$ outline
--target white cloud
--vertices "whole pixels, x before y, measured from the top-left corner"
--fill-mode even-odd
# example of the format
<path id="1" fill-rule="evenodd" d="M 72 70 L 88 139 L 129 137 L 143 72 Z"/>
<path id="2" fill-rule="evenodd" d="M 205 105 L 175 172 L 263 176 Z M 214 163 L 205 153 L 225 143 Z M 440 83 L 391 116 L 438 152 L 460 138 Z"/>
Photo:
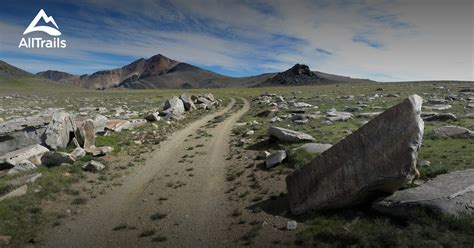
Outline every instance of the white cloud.
<path id="1" fill-rule="evenodd" d="M 284 70 L 296 63 L 307 63 L 312 69 L 330 73 L 383 80 L 434 80 L 441 79 L 474 80 L 473 15 L 473 2 L 469 0 L 458 0 L 454 3 L 440 0 L 428 1 L 353 1 L 349 5 L 347 1 L 253 1 L 248 4 L 238 1 L 197 0 L 193 1 L 177 0 L 170 5 L 162 5 L 150 0 L 140 0 L 135 2 L 132 9 L 126 2 L 109 0 L 105 1 L 90 0 L 79 12 L 79 18 L 58 25 L 81 36 L 65 35 L 68 40 L 68 48 L 62 51 L 37 50 L 19 51 L 16 45 L 24 27 L 0 21 L 0 32 L 20 35 L 8 35 L 1 38 L 1 52 L 19 53 L 24 56 L 15 59 L 19 66 L 33 71 L 64 68 L 68 71 L 94 71 L 122 65 L 123 61 L 107 61 L 107 57 L 91 56 L 91 52 L 117 54 L 132 58 L 147 57 L 160 53 L 175 59 L 202 66 L 219 67 L 229 71 L 260 72 Z M 30 52 L 37 56 L 47 56 L 57 58 L 59 62 L 38 63 L 38 58 L 27 59 Z M 361 42 L 354 42 L 353 38 L 358 35 L 383 45 L 378 49 Z M 106 15 L 97 15 L 92 9 L 98 9 L 102 12 L 117 11 L 121 13 L 121 19 Z M 72 65 L 65 65 L 60 62 L 61 57 L 77 61 Z M 318 48 L 330 51 L 332 55 L 317 53 Z M 90 27 L 98 32 L 86 33 L 80 31 Z M 263 9 L 254 7 L 261 4 Z"/>

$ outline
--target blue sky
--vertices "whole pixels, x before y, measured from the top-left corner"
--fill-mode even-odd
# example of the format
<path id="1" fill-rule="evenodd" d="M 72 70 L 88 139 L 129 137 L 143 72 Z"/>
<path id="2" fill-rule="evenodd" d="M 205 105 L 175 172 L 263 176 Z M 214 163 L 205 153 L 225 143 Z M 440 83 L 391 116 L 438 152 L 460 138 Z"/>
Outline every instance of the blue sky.
<path id="1" fill-rule="evenodd" d="M 474 80 L 473 48 L 474 26 L 473 2 L 469 0 L 444 1 L 440 0 L 379 0 L 303 0 L 299 1 L 279 0 L 268 1 L 258 0 L 229 1 L 193 0 L 160 1 L 144 0 L 128 1 L 106 0 L 65 1 L 53 0 L 39 1 L 5 0 L 0 11 L 0 59 L 32 72 L 36 72 L 50 69 L 82 74 L 123 66 L 139 58 L 147 58 L 159 53 L 174 59 L 232 76 L 244 76 L 285 70 L 297 63 L 308 64 L 311 69 L 336 74 L 386 81 L 446 79 L 461 80 Z M 26 49 L 17 47 L 23 32 L 40 9 L 44 9 L 48 16 L 53 16 L 62 34 L 61 39 L 67 39 L 67 49 Z"/>

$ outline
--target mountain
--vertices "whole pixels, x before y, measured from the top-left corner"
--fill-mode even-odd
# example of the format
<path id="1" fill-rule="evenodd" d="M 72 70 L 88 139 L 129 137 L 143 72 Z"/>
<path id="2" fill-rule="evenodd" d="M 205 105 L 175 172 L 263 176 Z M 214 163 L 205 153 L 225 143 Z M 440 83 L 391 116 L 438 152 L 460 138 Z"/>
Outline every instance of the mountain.
<path id="1" fill-rule="evenodd" d="M 24 90 L 49 91 L 48 92 L 55 90 L 55 91 L 63 89 L 68 91 L 73 90 L 82 90 L 78 87 L 73 87 L 73 86 L 58 82 L 34 75 L 5 62 L 0 60 L 0 92 L 10 92 L 8 91 L 16 92 Z"/>
<path id="2" fill-rule="evenodd" d="M 362 83 L 375 82 L 367 79 L 356 79 L 348 77 L 341 76 L 324 73 L 316 71 L 311 71 L 307 65 L 301 64 L 296 64 L 291 68 L 283 72 L 279 73 L 272 77 L 258 84 L 257 86 L 288 86 L 303 85 L 320 84 L 343 83 Z"/>
<path id="3" fill-rule="evenodd" d="M 305 65 L 297 64 L 288 70 L 280 73 L 268 73 L 255 76 L 245 77 L 229 77 L 185 63 L 173 60 L 162 55 L 158 54 L 148 59 L 140 59 L 120 68 L 109 70 L 99 71 L 93 74 L 75 75 L 57 71 L 48 71 L 36 73 L 38 75 L 52 80 L 64 82 L 91 89 L 103 89 L 116 87 L 140 89 L 159 88 L 214 88 L 237 87 L 272 86 L 321 84 L 334 83 L 357 82 L 374 82 L 366 79 L 356 79 L 312 71 Z"/>
<path id="4" fill-rule="evenodd" d="M 12 78 L 16 77 L 33 76 L 33 74 L 31 74 L 12 65 L 0 60 L 0 78 Z"/>
<path id="5" fill-rule="evenodd" d="M 49 71 L 45 71 L 37 73 L 36 75 L 55 81 L 62 81 L 67 82 L 71 80 L 73 80 L 79 77 L 79 76 L 71 74 L 64 72 L 52 70 L 47 70 Z"/>

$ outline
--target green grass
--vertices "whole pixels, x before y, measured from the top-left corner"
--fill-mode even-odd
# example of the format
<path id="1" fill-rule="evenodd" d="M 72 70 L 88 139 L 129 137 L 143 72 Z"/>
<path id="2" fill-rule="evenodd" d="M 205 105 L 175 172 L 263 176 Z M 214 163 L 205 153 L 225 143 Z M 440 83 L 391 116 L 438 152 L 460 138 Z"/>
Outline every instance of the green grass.
<path id="1" fill-rule="evenodd" d="M 38 208 L 43 200 L 54 201 L 57 194 L 67 189 L 74 183 L 80 180 L 82 171 L 78 165 L 69 168 L 61 167 L 46 168 L 41 166 L 38 167 L 38 172 L 42 172 L 43 176 L 33 183 L 28 185 L 28 193 L 23 196 L 5 200 L 0 203 L 0 234 L 12 236 L 14 244 L 20 244 L 26 242 L 34 237 L 47 223 L 51 222 L 53 217 Z M 1 178 L 1 184 L 6 185 L 6 178 Z M 40 192 L 34 192 L 34 189 L 40 189 Z"/>
<path id="2" fill-rule="evenodd" d="M 320 214 L 312 216 L 306 223 L 308 227 L 303 231 L 299 232 L 295 244 L 303 246 L 311 246 L 317 244 L 318 246 L 343 247 L 353 246 L 360 247 L 431 247 L 436 244 L 446 247 L 468 247 L 474 243 L 474 217 L 467 217 L 461 218 L 433 216 L 427 213 L 421 212 L 414 218 L 406 222 L 399 221 L 385 217 L 377 216 L 370 216 L 348 210 L 343 213 Z"/>
<path id="3" fill-rule="evenodd" d="M 314 213 L 304 217 L 306 228 L 300 231 L 294 245 L 324 247 L 434 247 L 440 245 L 447 247 L 471 247 L 474 242 L 473 228 L 474 218 L 465 216 L 460 218 L 440 217 L 425 212 L 405 222 L 397 219 L 347 209 L 330 213 Z M 417 94 L 426 99 L 426 94 L 445 96 L 448 92 L 435 90 L 432 83 L 404 83 L 402 84 L 374 84 L 277 88 L 253 89 L 255 97 L 264 92 L 282 94 L 287 101 L 295 96 L 298 101 L 303 101 L 320 107 L 309 112 L 321 111 L 322 116 L 330 107 L 342 112 L 346 106 L 356 105 L 360 101 L 370 106 L 360 112 L 381 112 L 398 103 L 410 94 Z M 431 130 L 442 125 L 458 125 L 474 130 L 474 119 L 460 119 L 453 122 L 425 122 L 425 129 L 423 143 L 417 160 L 429 160 L 431 165 L 418 167 L 422 179 L 429 179 L 453 171 L 474 168 L 474 151 L 474 140 L 469 138 L 452 138 L 440 139 L 431 137 Z M 268 122 L 270 118 L 259 117 L 255 115 L 269 107 L 252 101 L 252 108 L 240 121 L 249 123 L 257 120 L 260 125 L 247 125 L 234 128 L 233 133 L 239 137 L 245 137 L 245 133 L 251 129 L 256 131 L 251 137 L 254 143 L 268 138 L 267 129 L 273 125 L 307 133 L 315 137 L 316 142 L 335 144 L 363 125 L 362 121 L 370 119 L 356 117 L 347 121 L 340 121 L 329 124 L 321 123 L 325 118 L 311 119 L 304 125 L 295 124 L 290 120 L 285 120 L 273 124 Z M 271 170 L 283 174 L 288 170 L 296 169 L 310 162 L 317 155 L 294 149 L 302 144 L 290 144 L 282 142 L 273 142 L 259 149 L 265 150 L 287 150 L 288 160 Z M 400 98 L 378 98 L 372 101 L 363 100 L 360 95 L 374 95 L 379 87 L 384 88 L 384 93 L 400 93 Z M 438 112 L 451 112 L 460 117 L 474 110 L 465 108 L 465 101 L 452 102 L 453 109 Z M 442 86 L 449 87 L 454 94 L 460 86 L 468 86 L 468 84 L 444 82 Z M 228 174 L 229 181 L 235 180 L 235 172 L 229 169 Z M 354 95 L 355 99 L 351 100 L 339 99 L 338 96 Z M 251 240 L 255 232 L 251 231 L 243 237 Z M 280 110 L 277 115 L 287 114 L 285 110 Z M 241 193 L 236 196 L 245 197 L 245 193 Z"/>

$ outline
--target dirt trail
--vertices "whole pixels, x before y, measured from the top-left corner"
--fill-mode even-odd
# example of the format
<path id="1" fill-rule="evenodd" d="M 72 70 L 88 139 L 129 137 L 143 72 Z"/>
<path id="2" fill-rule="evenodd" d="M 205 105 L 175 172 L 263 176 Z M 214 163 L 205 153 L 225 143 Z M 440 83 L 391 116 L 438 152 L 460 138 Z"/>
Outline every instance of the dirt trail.
<path id="1" fill-rule="evenodd" d="M 47 237 L 44 246 L 53 247 L 154 247 L 158 246 L 175 247 L 215 247 L 232 246 L 229 236 L 229 218 L 232 208 L 225 195 L 225 157 L 228 152 L 232 126 L 249 108 L 249 102 L 242 98 L 245 106 L 212 127 L 204 127 L 210 120 L 231 110 L 235 103 L 235 99 L 224 109 L 192 123 L 184 129 L 173 134 L 154 151 L 144 164 L 123 179 L 122 184 L 106 194 L 89 202 L 90 207 L 82 214 L 78 215 L 77 218 L 47 232 Z M 145 237 L 138 237 L 148 230 L 155 230 L 155 234 Z M 158 236 L 168 239 L 162 243 L 151 241 Z M 199 129 L 207 131 L 207 135 L 197 135 Z M 122 230 L 112 230 L 122 224 Z"/>

